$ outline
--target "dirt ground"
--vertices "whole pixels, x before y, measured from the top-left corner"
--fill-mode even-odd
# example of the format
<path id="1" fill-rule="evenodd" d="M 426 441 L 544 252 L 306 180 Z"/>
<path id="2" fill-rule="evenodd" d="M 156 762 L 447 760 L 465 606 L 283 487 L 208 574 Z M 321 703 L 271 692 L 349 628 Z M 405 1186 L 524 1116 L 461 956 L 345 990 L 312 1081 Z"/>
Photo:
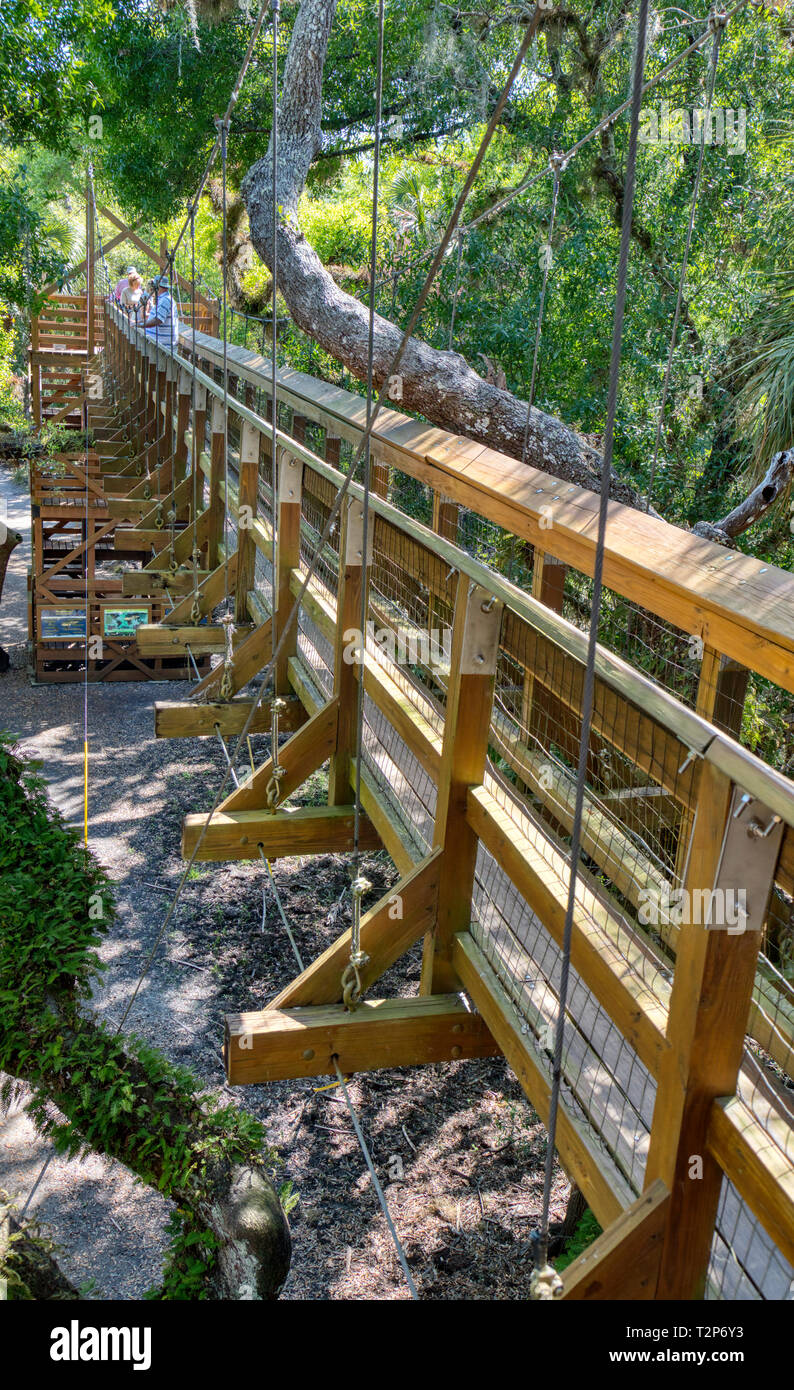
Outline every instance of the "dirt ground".
<path id="1" fill-rule="evenodd" d="M 296 972 L 294 957 L 269 888 L 263 905 L 263 867 L 245 863 L 194 866 L 177 912 L 138 996 L 126 1028 L 160 1047 L 171 1060 L 190 1067 L 207 1089 L 217 1089 L 261 1119 L 284 1164 L 277 1181 L 290 1184 L 299 1198 L 290 1216 L 294 1245 L 292 1269 L 282 1297 L 293 1300 L 407 1298 L 409 1293 L 341 1094 L 318 1081 L 226 1088 L 221 1057 L 224 1013 L 264 1006 Z M 450 1299 L 526 1298 L 531 1267 L 530 1235 L 540 1212 L 546 1133 L 502 1059 L 358 1075 L 348 1084 L 421 1298 Z M 215 740 L 155 741 L 152 706 L 156 699 L 185 698 L 186 684 L 116 683 L 88 688 L 90 845 L 117 884 L 118 915 L 101 952 L 108 967 L 93 1002 L 98 1013 L 115 1022 L 129 999 L 183 866 L 179 852 L 182 815 L 208 808 L 224 770 L 223 753 Z M 67 1276 L 91 1298 L 136 1299 L 158 1281 L 169 1205 L 118 1164 L 95 1155 L 82 1162 L 52 1158 L 29 1206 L 60 1246 L 59 1262 Z M 18 736 L 22 750 L 42 759 L 53 801 L 73 824 L 82 823 L 83 686 L 30 684 L 27 672 L 26 571 L 30 556 L 27 493 L 0 464 L 0 499 L 7 501 L 7 523 L 27 537 L 12 557 L 0 612 L 0 642 L 11 654 L 11 670 L 0 678 L 0 725 Z M 345 925 L 342 896 L 349 881 L 344 858 L 326 857 L 278 862 L 273 871 L 301 953 L 310 960 L 330 943 Z M 0 1119 L 0 1184 L 24 1203 L 51 1150 L 27 1118 L 23 1093 Z M 418 991 L 419 946 L 384 978 L 378 993 L 408 995 Z M 375 899 L 397 875 L 383 853 L 366 861 Z M 556 1170 L 552 1219 L 562 1219 L 568 1189 L 565 1176 Z M 321 797 L 322 777 L 308 784 L 304 797 Z M 257 739 L 254 752 L 263 755 L 267 741 Z"/>

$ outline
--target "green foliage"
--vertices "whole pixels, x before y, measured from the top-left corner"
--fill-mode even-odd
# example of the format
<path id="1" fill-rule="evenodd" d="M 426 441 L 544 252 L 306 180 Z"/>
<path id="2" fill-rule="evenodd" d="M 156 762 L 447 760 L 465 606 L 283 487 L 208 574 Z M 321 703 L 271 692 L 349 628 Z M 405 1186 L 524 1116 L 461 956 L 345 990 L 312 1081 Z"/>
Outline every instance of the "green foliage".
<path id="1" fill-rule="evenodd" d="M 0 323 L 0 426 L 17 430 L 23 429 L 25 422 L 22 406 L 14 390 L 14 362 L 15 348 L 13 331 Z"/>
<path id="2" fill-rule="evenodd" d="M 304 195 L 299 206 L 299 217 L 302 229 L 324 263 L 357 267 L 368 262 L 371 238 L 371 209 L 367 208 L 361 195 L 360 179 L 346 179 L 332 192 L 326 192 L 318 199 Z"/>
<path id="3" fill-rule="evenodd" d="M 93 108 L 97 94 L 89 63 L 75 42 L 81 32 L 96 35 L 112 20 L 114 10 L 106 0 L 5 0 L 0 11 L 0 137 L 6 143 L 26 144 L 35 139 L 48 147 L 63 148 L 77 132 Z"/>
<path id="4" fill-rule="evenodd" d="M 558 1272 L 562 1272 L 601 1235 L 602 1230 L 592 1211 L 588 1208 L 577 1225 L 573 1235 L 568 1242 L 563 1253 L 554 1261 L 554 1265 Z"/>
<path id="5" fill-rule="evenodd" d="M 10 177 L 0 175 L 0 304 L 13 311 L 37 312 L 42 302 L 35 290 L 48 282 L 61 280 L 68 260 L 64 254 L 62 239 L 55 224 L 40 207 L 33 204 L 23 172 L 15 171 Z"/>
<path id="6" fill-rule="evenodd" d="M 752 447 L 753 478 L 760 479 L 776 453 L 794 445 L 794 272 L 787 268 L 770 279 L 767 298 L 757 312 L 750 328 L 755 348 L 741 374 L 743 385 L 735 403 L 738 423 Z"/>
<path id="7" fill-rule="evenodd" d="M 79 453 L 94 447 L 95 439 L 94 431 L 75 430 L 60 423 L 46 425 L 41 432 L 41 439 L 47 455 L 51 456 L 62 453 Z"/>
<path id="8" fill-rule="evenodd" d="M 0 1011 L 4 1020 L 0 1040 L 0 1069 L 28 1081 L 36 1090 L 29 1112 L 40 1130 L 51 1138 L 58 1152 L 73 1156 L 93 1148 L 122 1160 L 144 1181 L 178 1202 L 169 1227 L 170 1239 L 162 1289 L 152 1296 L 167 1298 L 204 1298 L 213 1266 L 215 1243 L 201 1216 L 209 1165 L 259 1164 L 267 1154 L 262 1126 L 246 1113 L 198 1092 L 195 1077 L 134 1035 L 119 1036 L 87 1012 L 92 986 L 101 967 L 97 949 L 116 912 L 107 874 L 47 800 L 45 785 L 35 765 L 19 759 L 8 736 L 0 735 Z M 54 1101 L 62 1115 L 54 1116 L 50 1101 Z"/>

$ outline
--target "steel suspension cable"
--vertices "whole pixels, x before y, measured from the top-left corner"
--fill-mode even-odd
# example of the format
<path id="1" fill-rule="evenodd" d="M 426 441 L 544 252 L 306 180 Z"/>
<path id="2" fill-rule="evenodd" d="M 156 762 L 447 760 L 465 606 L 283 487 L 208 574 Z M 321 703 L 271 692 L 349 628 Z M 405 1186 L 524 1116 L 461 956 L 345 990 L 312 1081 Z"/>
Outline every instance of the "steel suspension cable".
<path id="1" fill-rule="evenodd" d="M 648 0 L 640 0 L 631 92 L 629 99 L 631 114 L 627 158 L 607 403 L 591 613 L 583 688 L 581 733 L 576 780 L 574 813 L 571 839 L 569 887 L 562 944 L 558 1011 L 556 1023 L 541 1220 L 536 1240 L 536 1271 L 546 1272 L 548 1267 L 549 1216 L 562 1071 L 562 1054 L 569 983 L 572 931 L 581 846 L 581 833 L 594 696 L 596 652 L 601 604 L 604 556 L 621 354 L 627 278 L 635 188 L 636 162 L 640 111 L 643 93 L 643 75 L 647 40 Z"/>
<path id="2" fill-rule="evenodd" d="M 354 877 L 358 876 L 360 861 L 361 791 L 364 732 L 364 674 L 366 662 L 366 636 L 369 596 L 368 567 L 369 523 L 369 507 L 371 476 L 370 444 L 368 439 L 363 458 L 363 515 L 362 574 L 360 612 L 360 661 L 357 691 L 356 740 L 357 751 L 354 796 L 354 814 L 353 859 Z M 379 222 L 378 207 L 380 168 L 383 80 L 384 23 L 384 0 L 379 0 L 376 84 L 375 141 L 374 147 L 371 231 L 367 372 L 366 421 L 368 427 L 373 404 L 373 382 L 376 275 Z M 352 941 L 353 953 L 358 954 L 359 941 Z"/>
<path id="3" fill-rule="evenodd" d="M 493 136 L 508 98 L 536 32 L 541 10 L 536 6 L 515 59 L 493 111 L 450 218 L 442 241 L 435 255 L 397 348 L 384 375 L 384 382 L 356 449 L 349 469 L 333 503 L 280 637 L 263 672 L 244 725 L 231 756 L 233 764 L 248 735 L 293 621 L 299 609 L 370 439 L 376 420 L 388 393 L 390 378 L 396 373 L 425 304 L 444 256 L 457 228 L 465 203 Z M 189 874 L 197 858 L 212 817 L 220 802 L 230 777 L 228 767 L 218 788 L 151 948 L 121 1018 L 119 1030 L 127 1019 L 175 912 Z M 274 420 L 270 426 L 274 450 L 277 440 L 277 427 Z"/>
<path id="4" fill-rule="evenodd" d="M 224 459 L 224 542 L 226 618 L 230 618 L 229 563 L 230 555 L 228 526 L 229 508 L 228 429 L 228 371 L 227 316 L 228 300 L 227 281 L 228 277 L 227 256 L 228 230 L 227 201 L 227 126 L 221 122 L 219 132 L 221 144 L 222 174 L 222 314 L 223 336 L 223 437 Z"/>
<path id="5" fill-rule="evenodd" d="M 279 205 L 277 180 L 278 100 L 278 41 L 280 6 L 279 0 L 272 0 L 273 26 L 271 150 L 272 207 L 271 211 L 273 235 L 272 254 L 272 343 L 271 366 L 271 402 L 273 430 L 271 452 L 271 511 L 273 556 L 271 621 L 272 645 L 277 645 L 277 606 L 275 600 L 278 520 L 279 516 L 279 497 L 278 482 L 279 466 L 276 433 L 278 414 L 277 387 L 277 300 L 278 286 L 277 241 Z M 278 762 L 277 749 L 272 749 L 274 764 Z"/>
<path id="6" fill-rule="evenodd" d="M 704 123 L 699 144 L 698 158 L 680 273 L 678 289 L 661 397 L 657 419 L 653 454 L 646 501 L 646 511 L 650 510 L 660 447 L 682 306 L 687 269 L 704 163 L 706 132 Z M 711 55 L 706 110 L 710 113 L 715 87 L 721 39 L 727 21 L 724 14 L 716 9 L 709 18 L 710 30 L 714 36 Z"/>
<path id="7" fill-rule="evenodd" d="M 191 613 L 191 622 L 197 626 L 201 618 L 200 607 L 198 574 L 200 555 L 197 530 L 198 520 L 198 482 L 200 467 L 199 459 L 200 455 L 196 417 L 196 303 L 195 240 L 195 204 L 191 209 L 191 318 L 192 340 L 191 363 L 192 368 L 191 405 L 192 437 L 191 460 L 193 478 L 192 495 L 192 514 L 191 518 L 194 528 L 192 556 L 193 562 L 193 603 Z M 205 440 L 201 440 L 202 450 Z"/>
<path id="8" fill-rule="evenodd" d="M 556 218 L 560 185 L 560 175 L 565 166 L 561 156 L 554 155 L 550 166 L 553 170 L 553 187 L 547 244 L 544 248 L 543 275 L 536 328 L 530 386 L 527 408 L 522 451 L 522 462 L 526 463 L 526 457 L 531 413 L 534 403 L 542 328 L 550 268 L 552 261 L 552 241 Z"/>
<path id="9" fill-rule="evenodd" d="M 252 31 L 247 48 L 223 117 L 216 119 L 216 128 L 221 126 L 228 131 L 232 115 L 238 101 L 243 82 L 248 70 L 253 54 L 254 47 L 270 5 L 270 0 L 263 0 Z M 197 207 L 210 173 L 221 150 L 221 138 L 219 130 L 192 203 Z M 182 241 L 188 226 L 187 218 L 172 249 L 174 256 Z"/>

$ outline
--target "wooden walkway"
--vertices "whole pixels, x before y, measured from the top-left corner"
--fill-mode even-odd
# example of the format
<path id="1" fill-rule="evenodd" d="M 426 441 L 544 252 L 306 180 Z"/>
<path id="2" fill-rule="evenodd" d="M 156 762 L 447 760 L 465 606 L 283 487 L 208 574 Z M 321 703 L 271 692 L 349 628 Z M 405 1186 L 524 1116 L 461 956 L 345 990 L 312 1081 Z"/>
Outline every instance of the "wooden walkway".
<path id="1" fill-rule="evenodd" d="M 584 862 L 576 895 L 558 1149 L 603 1226 L 624 1217 L 642 1238 L 645 1192 L 669 1214 L 656 1296 L 681 1297 L 691 1278 L 711 1297 L 784 1297 L 794 1274 L 794 1119 L 780 1074 L 794 1075 L 794 993 L 750 930 L 741 936 L 705 929 L 696 915 L 646 925 L 639 910 L 648 891 L 727 884 L 737 854 L 773 905 L 789 902 L 794 884 L 794 790 L 702 715 L 720 697 L 721 667 L 704 659 L 697 713 L 601 648 L 583 827 Z M 384 903 L 371 910 L 370 984 L 429 924 L 421 991 L 445 1000 L 463 988 L 542 1117 L 548 1112 L 550 1027 L 556 1015 L 572 815 L 571 778 L 577 742 L 586 638 L 544 601 L 543 569 L 555 559 L 587 573 L 592 560 L 594 501 L 504 459 L 501 484 L 490 452 L 386 411 L 376 430 L 369 611 L 380 630 L 405 640 L 444 626 L 453 633 L 448 657 L 395 661 L 371 637 L 366 668 L 362 804 L 367 830 L 394 858 L 416 925 L 388 928 Z M 184 443 L 179 476 L 169 480 L 175 505 L 192 472 L 201 510 L 187 525 L 183 546 L 202 550 L 201 625 L 188 618 L 184 604 L 140 636 L 144 648 L 213 641 L 212 613 L 232 572 L 240 645 L 227 664 L 232 704 L 161 706 L 155 716 L 162 736 L 241 730 L 250 707 L 250 683 L 269 660 L 271 613 L 283 632 L 318 535 L 342 482 L 339 442 L 360 437 L 364 404 L 345 392 L 291 372 L 279 373 L 281 464 L 294 469 L 295 489 L 273 501 L 268 363 L 229 345 L 230 452 L 228 490 L 224 487 L 219 342 L 196 333 L 196 374 L 178 367 L 167 411 Z M 330 757 L 332 795 L 328 813 L 268 812 L 262 799 L 273 764 L 263 764 L 210 818 L 187 817 L 183 844 L 205 859 L 291 853 L 339 845 L 353 771 L 349 711 L 358 675 L 343 668 L 340 641 L 355 612 L 356 570 L 346 545 L 361 490 L 353 483 L 349 508 L 308 589 L 276 682 L 295 732 L 282 751 L 288 790 Z M 699 627 L 709 650 L 794 690 L 794 579 L 619 507 L 610 509 L 609 583 L 663 619 Z M 231 1081 L 264 1080 L 275 1074 L 275 1038 L 288 1053 L 294 1024 L 322 1004 L 329 1040 L 280 1065 L 327 1072 L 326 1045 L 348 1071 L 378 1063 L 381 1045 L 357 1015 L 333 1014 L 343 939 L 260 1014 L 229 1017 L 226 1048 Z M 528 595 L 450 541 L 449 498 L 534 544 L 533 594 Z M 121 404 L 134 415 L 168 379 L 121 324 L 111 334 L 111 363 Z M 392 506 L 386 491 L 399 472 L 433 489 L 435 534 Z M 480 610 L 497 624 L 491 675 L 469 672 L 466 635 Z M 389 1043 L 390 1065 L 420 1062 L 422 1049 L 407 1013 Z M 698 1190 L 674 1176 L 692 1153 L 703 1153 L 706 1172 Z M 188 402 L 200 392 L 199 456 L 192 458 Z M 538 526 L 546 497 L 561 504 L 550 532 Z M 145 567 L 155 583 L 169 572 L 165 551 Z M 481 1055 L 482 1036 L 458 1043 L 451 1055 Z M 216 701 L 221 667 L 196 692 Z M 435 882 L 432 922 L 419 883 Z M 447 1003 L 438 1017 L 440 1057 L 449 1017 Z M 237 1061 L 237 1037 L 253 1037 L 253 1050 Z M 753 840 L 752 816 L 771 833 Z M 704 1094 L 708 1102 L 696 1114 L 689 1096 Z M 237 526 L 244 502 L 255 519 Z M 133 518 L 126 545 L 141 533 Z"/>

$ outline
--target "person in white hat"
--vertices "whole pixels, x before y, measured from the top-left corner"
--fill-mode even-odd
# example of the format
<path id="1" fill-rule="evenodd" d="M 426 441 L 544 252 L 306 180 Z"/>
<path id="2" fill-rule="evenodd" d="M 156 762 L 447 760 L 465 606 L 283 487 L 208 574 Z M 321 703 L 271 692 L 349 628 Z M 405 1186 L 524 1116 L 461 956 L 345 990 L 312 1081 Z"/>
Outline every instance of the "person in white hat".
<path id="1" fill-rule="evenodd" d="M 131 277 L 136 277 L 140 287 L 140 277 L 135 267 L 130 266 L 125 277 L 119 280 L 114 290 L 114 296 L 117 302 L 121 303 L 123 291 L 128 288 Z"/>
<path id="2" fill-rule="evenodd" d="M 175 302 L 172 297 L 168 275 L 163 273 L 152 281 L 154 298 L 144 325 L 147 335 L 162 345 L 174 348 L 178 345 L 180 330 Z"/>

